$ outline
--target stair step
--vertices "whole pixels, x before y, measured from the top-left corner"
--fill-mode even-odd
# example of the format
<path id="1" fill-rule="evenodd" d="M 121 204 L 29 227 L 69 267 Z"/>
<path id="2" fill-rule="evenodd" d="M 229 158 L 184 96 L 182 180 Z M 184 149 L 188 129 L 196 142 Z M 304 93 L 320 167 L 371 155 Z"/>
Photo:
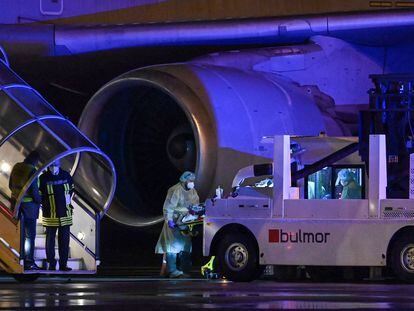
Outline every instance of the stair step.
<path id="1" fill-rule="evenodd" d="M 46 246 L 46 235 L 44 234 L 39 234 L 41 235 L 36 235 L 35 243 L 35 247 L 38 248 L 45 248 Z M 58 245 L 58 239 L 56 236 L 55 241 L 56 245 Z"/>
<path id="2" fill-rule="evenodd" d="M 81 270 L 83 267 L 83 260 L 79 258 L 69 258 L 67 264 L 67 266 L 73 269 L 74 270 Z M 48 268 L 47 267 L 47 264 L 45 259 L 36 259 L 35 261 L 38 266 L 44 269 Z M 59 269 L 59 265 L 57 262 L 57 269 Z M 62 273 L 62 271 L 59 272 Z"/>
<path id="3" fill-rule="evenodd" d="M 60 271 L 58 270 L 54 271 L 44 270 L 26 270 L 28 271 L 24 271 L 23 274 L 32 274 L 59 275 L 73 275 L 96 274 L 96 271 L 94 270 L 74 270 L 67 272 Z"/>
<path id="4" fill-rule="evenodd" d="M 39 224 L 39 220 L 36 227 L 36 234 L 38 235 L 45 234 L 45 227 L 42 226 L 44 225 Z"/>
<path id="5" fill-rule="evenodd" d="M 44 234 L 39 234 L 41 235 L 36 235 L 35 243 L 35 247 L 40 248 L 45 248 L 46 242 L 46 235 Z"/>
<path id="6" fill-rule="evenodd" d="M 36 248 L 45 248 L 46 246 L 46 234 L 42 233 L 43 234 L 36 234 L 35 245 Z M 56 235 L 55 242 L 57 246 L 58 244 L 58 235 Z"/>
<path id="7" fill-rule="evenodd" d="M 35 245 L 34 258 L 39 259 L 45 259 L 46 257 L 46 251 L 45 247 L 37 247 L 36 243 Z M 56 258 L 60 258 L 59 257 L 58 247 L 56 245 L 55 250 L 55 254 Z M 69 250 L 69 257 L 71 256 L 70 251 L 70 247 Z"/>

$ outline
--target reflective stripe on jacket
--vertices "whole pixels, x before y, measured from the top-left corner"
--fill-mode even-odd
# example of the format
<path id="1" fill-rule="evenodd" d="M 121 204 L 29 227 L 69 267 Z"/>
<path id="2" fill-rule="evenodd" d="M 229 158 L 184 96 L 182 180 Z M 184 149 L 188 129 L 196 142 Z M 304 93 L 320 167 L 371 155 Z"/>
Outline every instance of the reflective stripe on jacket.
<path id="1" fill-rule="evenodd" d="M 72 195 L 74 188 L 72 178 L 68 172 L 60 169 L 59 174 L 54 175 L 48 171 L 40 176 L 40 189 L 42 196 L 42 211 L 43 213 L 42 222 L 44 226 L 49 226 L 54 227 L 71 225 L 73 224 L 72 217 L 72 207 L 69 202 L 66 202 L 66 197 Z"/>

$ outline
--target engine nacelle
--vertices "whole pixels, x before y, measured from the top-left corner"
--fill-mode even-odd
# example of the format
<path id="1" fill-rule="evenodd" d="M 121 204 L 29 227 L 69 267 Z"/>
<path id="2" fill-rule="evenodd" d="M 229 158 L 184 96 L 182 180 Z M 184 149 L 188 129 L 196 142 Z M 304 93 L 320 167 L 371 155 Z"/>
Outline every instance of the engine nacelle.
<path id="1" fill-rule="evenodd" d="M 132 226 L 148 226 L 162 221 L 162 205 L 168 188 L 177 182 L 180 174 L 185 170 L 195 170 L 197 178 L 196 185 L 202 200 L 212 194 L 218 185 L 229 191 L 233 177 L 241 167 L 270 161 L 274 152 L 261 142 L 262 137 L 278 134 L 315 135 L 325 131 L 329 135 L 343 135 L 342 129 L 334 120 L 323 116 L 312 95 L 296 84 L 280 75 L 204 64 L 185 63 L 153 66 L 131 71 L 116 78 L 101 88 L 91 99 L 83 112 L 79 125 L 81 130 L 88 134 L 114 161 L 119 177 L 116 198 L 107 214 L 118 222 Z"/>

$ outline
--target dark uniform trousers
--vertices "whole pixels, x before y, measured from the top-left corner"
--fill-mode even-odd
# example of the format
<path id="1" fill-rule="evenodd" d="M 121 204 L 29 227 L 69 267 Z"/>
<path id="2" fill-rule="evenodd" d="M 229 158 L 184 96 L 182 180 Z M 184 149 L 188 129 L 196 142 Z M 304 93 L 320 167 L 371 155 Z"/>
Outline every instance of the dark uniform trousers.
<path id="1" fill-rule="evenodd" d="M 32 202 L 28 202 L 26 203 L 22 203 L 20 207 L 20 211 L 24 216 L 24 223 L 23 227 L 25 239 L 24 250 L 25 257 L 24 262 L 25 266 L 30 266 L 34 264 L 34 256 L 36 233 L 36 225 L 39 212 L 40 205 L 36 203 Z"/>
<path id="2" fill-rule="evenodd" d="M 70 226 L 69 225 L 65 226 L 54 227 L 48 226 L 46 228 L 46 254 L 50 267 L 56 267 L 55 251 L 55 247 L 56 233 L 58 230 L 58 239 L 59 261 L 59 268 L 66 267 L 68 259 L 70 235 Z"/>

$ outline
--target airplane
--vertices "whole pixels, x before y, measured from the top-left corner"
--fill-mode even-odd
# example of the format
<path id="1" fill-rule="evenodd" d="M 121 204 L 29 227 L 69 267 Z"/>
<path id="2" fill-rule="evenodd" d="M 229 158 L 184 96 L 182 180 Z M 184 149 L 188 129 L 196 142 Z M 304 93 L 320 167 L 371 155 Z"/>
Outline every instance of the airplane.
<path id="1" fill-rule="evenodd" d="M 414 1 L 368 1 L 356 0 L 341 2 L 316 0 L 274 1 L 232 0 L 214 1 L 144 0 L 100 1 L 28 0 L 23 1 L 3 1 L 0 17 L 0 44 L 6 52 L 13 68 L 72 120 L 114 161 L 118 174 L 118 186 L 115 200 L 108 212 L 107 229 L 103 229 L 103 253 L 106 245 L 123 248 L 122 255 L 111 261 L 154 262 L 152 253 L 145 259 L 131 255 L 125 250 L 142 247 L 142 239 L 147 241 L 145 248 L 150 252 L 155 244 L 162 217 L 162 205 L 166 191 L 184 170 L 196 171 L 198 190 L 203 199 L 210 197 L 218 185 L 229 193 L 232 179 L 238 169 L 247 165 L 267 162 L 274 152 L 261 142 L 261 137 L 278 134 L 315 135 L 322 133 L 333 136 L 357 135 L 358 111 L 368 105 L 368 89 L 373 87 L 369 74 L 413 72 Z M 138 238 L 122 242 L 122 237 L 130 235 Z M 115 249 L 107 247 L 106 253 L 109 258 Z"/>

